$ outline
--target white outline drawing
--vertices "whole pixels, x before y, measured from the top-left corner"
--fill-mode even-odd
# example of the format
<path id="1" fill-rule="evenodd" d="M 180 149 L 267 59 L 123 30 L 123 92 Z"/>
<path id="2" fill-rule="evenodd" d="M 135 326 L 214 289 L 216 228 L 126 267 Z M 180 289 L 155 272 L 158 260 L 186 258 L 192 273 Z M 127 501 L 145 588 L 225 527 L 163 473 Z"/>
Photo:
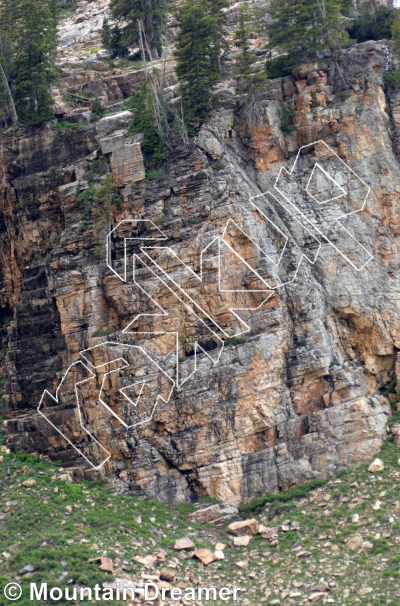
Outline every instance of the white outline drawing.
<path id="1" fill-rule="evenodd" d="M 264 293 L 268 296 L 256 307 L 228 308 L 244 329 L 234 335 L 238 336 L 250 332 L 250 327 L 235 311 L 255 311 L 261 308 L 278 289 L 295 281 L 304 257 L 314 266 L 321 250 L 322 242 L 315 232 L 340 253 L 351 266 L 359 272 L 374 258 L 339 221 L 344 218 L 363 210 L 371 189 L 324 141 L 320 140 L 299 149 L 291 171 L 281 167 L 274 188 L 283 198 L 289 206 L 285 204 L 270 191 L 251 197 L 249 201 L 251 205 L 284 239 L 284 245 L 276 260 L 262 249 L 232 218 L 228 219 L 221 236 L 215 236 L 212 240 L 200 253 L 200 270 L 199 274 L 181 260 L 171 247 L 155 246 L 141 246 L 140 251 L 146 258 L 147 264 L 135 253 L 132 257 L 133 263 L 133 282 L 151 301 L 161 313 L 143 314 L 139 312 L 123 330 L 121 334 L 146 335 L 173 335 L 175 339 L 176 371 L 174 379 L 140 346 L 110 341 L 106 341 L 81 351 L 80 356 L 85 362 L 78 360 L 69 366 L 56 391 L 55 398 L 45 389 L 37 410 L 90 465 L 98 471 L 112 456 L 89 432 L 83 425 L 77 386 L 91 380 L 97 376 L 93 371 L 112 363 L 121 361 L 124 365 L 104 374 L 98 400 L 125 428 L 130 429 L 151 421 L 159 401 L 168 403 L 175 387 L 179 390 L 184 384 L 197 370 L 197 351 L 202 351 L 215 365 L 219 362 L 224 346 L 224 341 L 215 330 L 223 334 L 225 338 L 231 337 L 217 323 L 150 255 L 147 251 L 155 250 L 172 255 L 201 283 L 203 282 L 203 262 L 206 251 L 215 243 L 218 248 L 217 258 L 218 268 L 218 293 Z M 360 209 L 341 215 L 334 219 L 370 257 L 359 270 L 329 239 L 278 187 L 280 179 L 284 173 L 289 176 L 294 174 L 301 151 L 321 142 L 359 181 L 368 190 Z M 166 400 L 158 394 L 149 418 L 133 425 L 129 425 L 109 407 L 102 397 L 104 383 L 107 376 L 124 369 L 131 365 L 121 357 L 95 367 L 84 354 L 93 350 L 108 345 L 133 348 L 139 350 L 173 383 Z M 133 331 L 129 330 L 140 317 L 165 317 L 169 315 L 138 282 L 136 272 L 136 264 L 137 260 L 176 297 L 199 322 L 208 329 L 221 345 L 217 357 L 212 357 L 196 340 L 194 344 L 194 370 L 181 382 L 179 372 L 179 332 L 156 331 L 158 332 Z M 274 276 L 275 286 L 269 283 L 225 240 L 230 223 L 234 225 L 277 270 L 280 266 L 290 238 L 253 202 L 256 198 L 271 196 L 301 227 L 315 243 L 316 248 L 310 254 L 302 251 L 292 278 L 282 282 L 278 275 Z M 59 391 L 71 368 L 79 363 L 89 372 L 89 377 L 74 385 L 81 427 L 108 456 L 100 465 L 96 466 L 46 417 L 40 409 L 46 394 L 59 404 Z M 155 240 L 161 241 L 169 239 L 150 219 L 123 219 L 108 233 L 106 241 L 106 262 L 109 269 L 123 282 L 127 282 L 127 241 L 132 240 L 150 241 Z M 222 290 L 221 271 L 221 247 L 222 243 L 266 286 L 266 290 Z M 344 189 L 317 161 L 313 167 L 305 191 L 320 205 L 339 199 L 347 195 Z M 113 267 L 111 246 L 113 236 L 121 225 L 145 223 L 156 229 L 159 235 L 155 237 L 151 236 L 125 237 L 123 258 L 124 268 L 122 277 Z M 309 190 L 314 173 L 317 168 L 343 193 L 322 201 L 318 200 Z M 132 407 L 137 407 L 146 381 L 140 380 L 118 390 Z M 141 385 L 140 392 L 134 402 L 124 391 L 137 385 Z M 214 330 L 197 314 L 201 314 L 215 326 Z M 176 290 L 170 287 L 169 281 L 173 284 Z M 301 222 L 296 214 L 307 224 Z"/>
<path id="2" fill-rule="evenodd" d="M 70 365 L 57 388 L 55 398 L 47 389 L 43 393 L 39 405 L 37 409 L 39 413 L 82 457 L 96 470 L 100 469 L 109 459 L 111 455 L 83 425 L 79 399 L 77 388 L 80 385 L 96 377 L 96 376 L 81 360 L 77 360 Z M 79 382 L 74 384 L 75 394 L 77 403 L 79 418 L 79 423 L 82 428 L 108 456 L 99 466 L 95 466 L 78 447 L 73 444 L 49 419 L 40 409 L 46 394 L 58 404 L 59 402 L 59 392 L 71 368 L 78 365 L 82 365 L 89 373 L 89 377 Z"/>
<path id="3" fill-rule="evenodd" d="M 306 189 L 307 192 L 317 203 L 322 204 L 338 199 L 347 195 L 345 190 L 330 176 L 318 162 L 316 162 L 312 170 Z M 324 174 L 335 186 L 339 188 L 342 192 L 341 194 L 323 201 L 321 203 L 309 190 L 309 188 L 316 168 L 320 169 Z"/>
<path id="4" fill-rule="evenodd" d="M 127 255 L 126 250 L 127 240 L 167 240 L 168 238 L 161 231 L 152 221 L 143 219 L 124 219 L 118 223 L 114 229 L 107 235 L 106 242 L 106 261 L 107 265 L 112 272 L 123 281 L 126 282 L 127 278 L 126 271 L 127 273 Z M 161 235 L 161 237 L 130 237 L 124 239 L 124 277 L 122 278 L 115 270 L 112 265 L 111 252 L 111 239 L 114 232 L 124 223 L 146 223 L 146 225 L 151 224 Z"/>
<path id="5" fill-rule="evenodd" d="M 119 420 L 122 425 L 128 429 L 130 429 L 148 422 L 152 419 L 155 410 L 160 400 L 166 404 L 168 403 L 172 394 L 175 385 L 175 381 L 167 375 L 163 369 L 148 354 L 141 346 L 127 344 L 110 341 L 106 341 L 84 350 L 80 352 L 80 356 L 93 368 L 97 370 L 103 366 L 111 364 L 115 362 L 122 361 L 124 365 L 108 372 L 104 373 L 100 393 L 98 399 L 103 405 L 113 416 Z M 128 426 L 107 404 L 102 398 L 102 394 L 106 377 L 114 373 L 125 369 L 129 367 L 130 363 L 123 358 L 118 358 L 102 364 L 98 366 L 94 366 L 83 354 L 100 347 L 108 346 L 110 345 L 115 345 L 121 347 L 125 347 L 140 350 L 158 369 L 160 371 L 172 382 L 172 386 L 169 392 L 167 400 L 158 395 L 154 404 L 151 415 L 148 419 Z M 117 391 L 121 392 L 125 399 L 135 406 L 139 403 L 140 396 L 146 381 L 142 381 L 143 385 L 139 396 L 135 405 L 123 392 L 126 389 L 140 382 L 140 381 Z"/>
<path id="6" fill-rule="evenodd" d="M 301 147 L 298 152 L 294 163 L 290 172 L 282 166 L 279 172 L 274 187 L 280 194 L 302 217 L 314 229 L 359 273 L 373 258 L 373 255 L 340 223 L 340 219 L 343 219 L 360 212 L 364 209 L 366 202 L 371 191 L 371 189 L 323 140 L 319 140 L 310 144 Z M 333 220 L 348 234 L 351 239 L 356 241 L 360 248 L 363 249 L 369 258 L 359 269 L 354 264 L 323 232 L 316 223 L 312 221 L 279 189 L 278 184 L 284 173 L 291 177 L 294 173 L 302 150 L 319 144 L 323 144 L 330 152 L 334 154 L 341 164 L 355 176 L 363 186 L 367 188 L 367 192 L 363 201 L 361 208 L 339 216 Z M 329 175 L 322 169 L 329 178 L 340 190 L 344 191 L 342 187 Z M 308 192 L 309 181 L 306 191 L 311 196 L 318 202 L 314 196 Z M 317 162 L 317 165 L 321 168 Z M 313 171 L 315 170 L 315 165 Z"/>

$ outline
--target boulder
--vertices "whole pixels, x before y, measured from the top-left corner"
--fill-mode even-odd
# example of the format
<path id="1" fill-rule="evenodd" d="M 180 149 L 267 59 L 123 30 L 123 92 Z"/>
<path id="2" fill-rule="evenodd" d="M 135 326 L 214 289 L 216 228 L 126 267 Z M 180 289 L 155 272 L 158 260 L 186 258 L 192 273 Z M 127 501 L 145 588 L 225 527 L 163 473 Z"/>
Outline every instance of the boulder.
<path id="1" fill-rule="evenodd" d="M 117 130 L 126 129 L 130 126 L 133 120 L 133 113 L 130 111 L 125 111 L 118 113 L 109 115 L 103 118 L 98 122 L 96 126 L 97 136 L 99 140 L 112 134 Z"/>
<path id="2" fill-rule="evenodd" d="M 356 550 L 362 547 L 363 541 L 362 536 L 357 534 L 349 539 L 346 544 L 349 549 Z"/>
<path id="3" fill-rule="evenodd" d="M 252 537 L 253 536 L 247 535 L 244 535 L 235 537 L 233 541 L 235 546 L 239 546 L 246 547 L 249 543 Z"/>
<path id="4" fill-rule="evenodd" d="M 253 536 L 257 534 L 259 530 L 259 526 L 258 522 L 254 519 L 249 519 L 247 520 L 240 521 L 232 523 L 228 527 L 228 532 L 237 536 L 248 535 Z"/>
<path id="5" fill-rule="evenodd" d="M 29 478 L 29 479 L 23 482 L 22 484 L 27 487 L 28 487 L 32 486 L 36 484 L 36 480 L 32 478 Z"/>
<path id="6" fill-rule="evenodd" d="M 160 579 L 171 582 L 173 582 L 176 576 L 177 572 L 175 569 L 169 567 L 165 567 L 161 569 L 160 575 Z"/>
<path id="7" fill-rule="evenodd" d="M 368 471 L 372 473 L 376 473 L 382 471 L 384 468 L 384 464 L 382 460 L 378 458 L 376 458 L 370 465 L 368 469 Z"/>
<path id="8" fill-rule="evenodd" d="M 158 559 L 156 555 L 148 555 L 146 556 L 134 556 L 133 555 L 132 560 L 143 565 L 147 568 L 154 568 L 156 564 Z"/>
<path id="9" fill-rule="evenodd" d="M 399 423 L 395 423 L 390 429 L 390 434 L 394 436 L 394 441 L 395 439 L 396 444 L 400 445 L 400 425 Z"/>
<path id="10" fill-rule="evenodd" d="M 107 557 L 101 557 L 101 563 L 99 567 L 99 570 L 112 573 L 114 571 L 113 560 Z"/>
<path id="11" fill-rule="evenodd" d="M 113 151 L 111 158 L 111 166 L 114 179 L 115 182 L 118 187 L 122 187 L 134 182 L 145 180 L 145 171 L 140 143 L 135 143 L 130 145 L 125 144 Z"/>
<path id="12" fill-rule="evenodd" d="M 100 144 L 102 153 L 105 154 L 114 152 L 117 149 L 124 146 L 127 137 L 128 131 L 127 129 L 121 129 L 111 134 L 110 136 L 100 139 Z"/>
<path id="13" fill-rule="evenodd" d="M 215 561 L 215 560 L 219 559 L 216 555 L 209 550 L 205 548 L 203 548 L 195 552 L 195 557 L 201 561 L 204 565 L 208 565 Z"/>
<path id="14" fill-rule="evenodd" d="M 196 547 L 192 540 L 186 537 L 176 540 L 174 547 L 175 551 L 182 551 L 182 550 L 186 551 L 190 551 L 194 549 L 196 549 Z"/>

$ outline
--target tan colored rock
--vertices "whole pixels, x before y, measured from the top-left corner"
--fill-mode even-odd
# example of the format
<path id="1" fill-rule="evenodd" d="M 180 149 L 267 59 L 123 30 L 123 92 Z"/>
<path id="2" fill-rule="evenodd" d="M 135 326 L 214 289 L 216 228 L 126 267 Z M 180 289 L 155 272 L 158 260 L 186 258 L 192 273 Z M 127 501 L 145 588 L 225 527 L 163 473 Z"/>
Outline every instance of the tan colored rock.
<path id="1" fill-rule="evenodd" d="M 225 556 L 223 551 L 221 550 L 215 550 L 214 553 L 215 557 L 220 560 L 225 559 Z"/>
<path id="2" fill-rule="evenodd" d="M 317 593 L 313 593 L 308 597 L 308 601 L 313 603 L 317 602 L 323 598 L 324 597 L 324 593 L 322 592 L 315 592 Z"/>
<path id="3" fill-rule="evenodd" d="M 193 521 L 199 523 L 207 523 L 216 518 L 220 517 L 221 507 L 217 504 L 208 507 L 197 510 L 190 514 L 189 514 L 188 518 Z"/>
<path id="4" fill-rule="evenodd" d="M 160 575 L 160 579 L 171 582 L 172 583 L 173 582 L 175 578 L 177 573 L 176 569 L 174 569 L 169 567 L 165 567 L 161 569 Z"/>
<path id="5" fill-rule="evenodd" d="M 271 528 L 266 528 L 262 534 L 262 537 L 263 539 L 272 540 L 276 539 L 278 536 L 278 527 L 269 527 Z"/>
<path id="6" fill-rule="evenodd" d="M 400 445 L 400 424 L 398 423 L 396 424 L 395 424 L 390 428 L 390 432 L 394 437 L 396 444 Z"/>
<path id="7" fill-rule="evenodd" d="M 238 536 L 247 535 L 251 535 L 253 536 L 257 534 L 259 529 L 259 523 L 254 519 L 245 520 L 236 522 L 229 525 L 227 530 L 231 534 Z"/>
<path id="8" fill-rule="evenodd" d="M 101 563 L 99 567 L 99 571 L 100 570 L 107 572 L 113 573 L 114 569 L 114 567 L 112 559 L 103 556 L 102 558 L 101 556 Z"/>
<path id="9" fill-rule="evenodd" d="M 147 568 L 154 568 L 156 564 L 158 559 L 157 556 L 153 555 L 148 555 L 146 556 L 134 556 L 133 555 L 132 560 L 143 565 Z"/>
<path id="10" fill-rule="evenodd" d="M 215 546 L 215 550 L 219 550 L 222 551 L 226 548 L 226 544 L 218 542 Z"/>
<path id="11" fill-rule="evenodd" d="M 393 90 L 385 96 L 377 66 L 385 63 L 384 51 L 373 41 L 347 48 L 343 75 L 350 84 L 355 74 L 362 84 L 354 114 L 354 98 L 333 100 L 332 88 L 323 81 L 326 70 L 317 62 L 299 70 L 300 79 L 278 78 L 270 82 L 268 103 L 262 102 L 256 125 L 245 111 L 238 115 L 234 107 L 211 113 L 187 151 L 169 151 L 166 168 L 172 179 L 163 185 L 152 180 L 126 193 L 124 203 L 112 210 L 111 225 L 127 217 L 161 218 L 164 209 L 174 217 L 165 241 L 193 268 L 199 267 L 201 250 L 208 245 L 205 234 L 221 232 L 231 217 L 245 230 L 239 233 L 230 225 L 224 237 L 237 254 L 221 249 L 222 277 L 235 292 L 257 280 L 249 267 L 257 257 L 269 273 L 268 259 L 244 233 L 270 243 L 273 258 L 278 259 L 280 246 L 268 222 L 248 200 L 266 188 L 283 164 L 290 171 L 300 146 L 325 138 L 348 166 L 363 168 L 373 192 L 365 210 L 351 217 L 352 227 L 373 257 L 355 286 L 356 272 L 344 258 L 330 253 L 318 259 L 320 276 L 306 269 L 293 282 L 294 301 L 281 288 L 251 316 L 257 338 L 235 345 L 224 364 L 194 374 L 180 394 L 154 412 L 154 422 L 140 426 L 138 442 L 128 462 L 129 432 L 96 407 L 88 413 L 88 424 L 111 457 L 104 469 L 109 481 L 130 481 L 133 492 L 164 501 L 189 502 L 193 496 L 191 478 L 199 492 L 240 507 L 262 493 L 283 491 L 312 477 L 330 477 L 339 469 L 372 461 L 386 436 L 388 404 L 375 392 L 391 379 L 400 341 L 400 299 L 392 296 L 399 251 L 400 138 L 392 135 L 400 127 L 400 93 Z M 105 257 L 103 232 L 107 229 L 106 209 L 96 209 L 87 226 L 79 209 L 73 207 L 74 185 L 66 203 L 57 188 L 74 182 L 83 167 L 90 153 L 100 153 L 98 140 L 129 126 L 112 120 L 103 134 L 95 123 L 72 129 L 18 129 L 2 133 L 0 146 L 1 220 L 6 237 L 0 239 L 0 302 L 4 323 L 3 372 L 10 393 L 3 396 L 7 416 L 6 435 L 12 450 L 39 451 L 53 456 L 62 450 L 66 459 L 77 462 L 77 453 L 67 441 L 85 445 L 85 455 L 97 457 L 98 451 L 80 425 L 73 381 L 59 408 L 49 402 L 50 417 L 59 432 L 31 407 L 24 411 L 21 402 L 39 402 L 45 384 L 53 394 L 62 377 L 50 376 L 50 355 L 62 361 L 77 360 L 83 343 L 90 347 L 93 330 L 123 328 L 132 315 L 155 312 L 144 296 L 132 300 L 132 286 L 101 270 Z M 231 308 L 244 306 L 240 295 L 220 294 L 214 266 L 205 264 L 204 281 L 195 280 L 166 253 L 161 259 L 162 271 L 179 274 L 179 285 L 216 318 L 229 322 Z M 138 330 L 187 332 L 187 349 L 194 347 L 196 335 L 208 340 L 198 323 L 182 309 L 182 302 L 152 277 L 141 275 L 140 284 L 159 306 L 168 309 L 168 318 L 141 316 Z M 127 98 L 146 78 L 145 70 L 114 71 L 106 76 L 73 71 L 63 74 L 72 81 L 56 84 L 64 92 L 71 86 L 104 92 L 103 98 Z M 342 352 L 355 350 L 366 370 L 345 364 L 331 366 L 331 351 L 339 342 Z M 164 335 L 145 339 L 164 361 L 175 354 L 173 339 Z M 288 216 L 290 242 L 281 263 L 284 276 L 286 254 L 305 239 L 300 223 Z M 282 133 L 282 99 L 296 110 L 293 133 Z M 357 210 L 356 192 L 341 165 L 333 164 L 349 195 L 346 204 Z M 300 178 L 298 209 L 304 205 L 311 220 L 322 212 L 307 196 Z M 316 144 L 308 157 L 310 168 L 318 161 L 329 170 L 330 156 Z M 88 30 L 60 33 L 65 50 L 94 28 L 88 18 Z M 235 169 L 243 146 L 255 173 L 248 178 Z M 121 266 L 124 238 L 139 236 L 135 228 L 115 238 L 112 249 Z M 312 109 L 309 73 L 316 71 L 318 108 Z M 322 398 L 333 389 L 342 401 L 335 406 L 325 406 Z M 265 200 L 267 214 L 283 228 L 272 199 Z M 109 379 L 113 411 L 120 406 L 113 374 Z M 109 352 L 95 354 L 97 367 L 109 362 Z M 95 402 L 99 396 L 95 380 L 87 395 Z M 129 261 L 141 245 L 138 241 L 129 243 Z M 191 373 L 191 359 L 182 363 L 185 378 Z M 118 163 L 124 183 L 129 171 L 122 161 Z M 294 411 L 288 412 L 282 393 L 292 400 Z M 362 262 L 362 249 L 352 249 L 351 256 Z M 44 255 L 53 255 L 53 261 L 36 267 Z M 39 323 L 45 328 L 38 341 L 34 331 Z M 169 61 L 167 79 L 172 79 L 173 61 Z M 278 422 L 281 437 L 277 445 L 274 436 Z M 89 259 L 84 259 L 88 242 L 92 242 Z M 261 294 L 250 295 L 257 308 Z M 59 246 L 53 246 L 52 237 L 61 235 Z M 383 294 L 377 298 L 368 296 L 375 289 Z M 301 333 L 305 337 L 293 342 L 292 335 Z M 388 127 L 388 111 L 394 120 Z M 333 203 L 339 211 L 342 200 Z"/>
<path id="12" fill-rule="evenodd" d="M 368 471 L 372 473 L 376 473 L 382 471 L 384 468 L 384 464 L 382 460 L 378 458 L 376 458 L 370 465 L 368 469 Z"/>
<path id="13" fill-rule="evenodd" d="M 145 171 L 140 143 L 136 143 L 129 146 L 125 145 L 116 149 L 112 154 L 111 159 L 111 166 L 115 182 L 118 187 L 122 187 L 131 183 L 132 182 L 138 182 L 144 180 L 145 176 Z"/>
<path id="14" fill-rule="evenodd" d="M 29 479 L 23 482 L 22 485 L 29 487 L 35 485 L 37 483 L 35 479 L 33 478 L 29 478 Z"/>
<path id="15" fill-rule="evenodd" d="M 248 560 L 240 560 L 242 561 L 235 562 L 236 567 L 241 570 L 245 570 L 248 566 Z"/>
<path id="16" fill-rule="evenodd" d="M 196 547 L 192 540 L 187 537 L 183 537 L 185 538 L 178 539 L 175 543 L 174 548 L 176 551 L 182 551 L 182 550 L 186 551 L 190 551 L 194 549 L 196 549 Z"/>
<path id="17" fill-rule="evenodd" d="M 354 550 L 361 548 L 363 541 L 362 536 L 358 534 L 349 539 L 346 543 L 346 545 L 349 549 Z"/>
<path id="18" fill-rule="evenodd" d="M 247 535 L 243 535 L 234 537 L 233 542 L 235 546 L 239 546 L 244 547 L 248 545 L 252 537 L 253 536 Z"/>
<path id="19" fill-rule="evenodd" d="M 214 561 L 218 559 L 218 557 L 209 550 L 205 548 L 203 548 L 195 552 L 194 556 L 201 561 L 204 565 L 208 565 L 212 563 Z"/>
<path id="20" fill-rule="evenodd" d="M 363 587 L 359 589 L 357 593 L 360 595 L 367 595 L 373 592 L 373 588 L 369 587 Z"/>
<path id="21" fill-rule="evenodd" d="M 329 584 L 325 581 L 323 581 L 318 584 L 311 587 L 311 591 L 316 592 L 324 592 L 329 591 Z"/>

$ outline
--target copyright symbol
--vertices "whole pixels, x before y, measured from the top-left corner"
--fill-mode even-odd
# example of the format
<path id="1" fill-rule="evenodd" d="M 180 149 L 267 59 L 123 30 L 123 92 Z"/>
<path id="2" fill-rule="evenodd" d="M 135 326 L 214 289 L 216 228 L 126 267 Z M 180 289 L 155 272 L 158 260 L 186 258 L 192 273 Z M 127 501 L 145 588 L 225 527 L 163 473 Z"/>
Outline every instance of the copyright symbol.
<path id="1" fill-rule="evenodd" d="M 22 587 L 18 584 L 14 582 L 10 582 L 12 583 L 7 584 L 5 588 L 4 589 L 4 594 L 7 599 L 11 601 L 14 601 L 20 598 L 22 594 Z"/>

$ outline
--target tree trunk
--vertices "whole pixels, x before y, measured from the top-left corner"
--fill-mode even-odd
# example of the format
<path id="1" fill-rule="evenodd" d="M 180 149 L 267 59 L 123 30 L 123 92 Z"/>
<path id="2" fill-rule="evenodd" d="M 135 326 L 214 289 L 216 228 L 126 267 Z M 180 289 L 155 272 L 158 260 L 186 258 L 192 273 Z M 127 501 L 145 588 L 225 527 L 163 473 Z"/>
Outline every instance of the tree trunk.
<path id="1" fill-rule="evenodd" d="M 12 110 L 13 118 L 13 126 L 16 126 L 18 123 L 18 117 L 15 106 L 10 88 L 8 82 L 7 78 L 2 65 L 0 64 L 0 69 L 6 86 Z"/>
<path id="2" fill-rule="evenodd" d="M 150 47 L 151 57 L 152 60 L 158 60 L 159 58 L 159 54 L 156 46 L 155 45 L 151 45 Z"/>

